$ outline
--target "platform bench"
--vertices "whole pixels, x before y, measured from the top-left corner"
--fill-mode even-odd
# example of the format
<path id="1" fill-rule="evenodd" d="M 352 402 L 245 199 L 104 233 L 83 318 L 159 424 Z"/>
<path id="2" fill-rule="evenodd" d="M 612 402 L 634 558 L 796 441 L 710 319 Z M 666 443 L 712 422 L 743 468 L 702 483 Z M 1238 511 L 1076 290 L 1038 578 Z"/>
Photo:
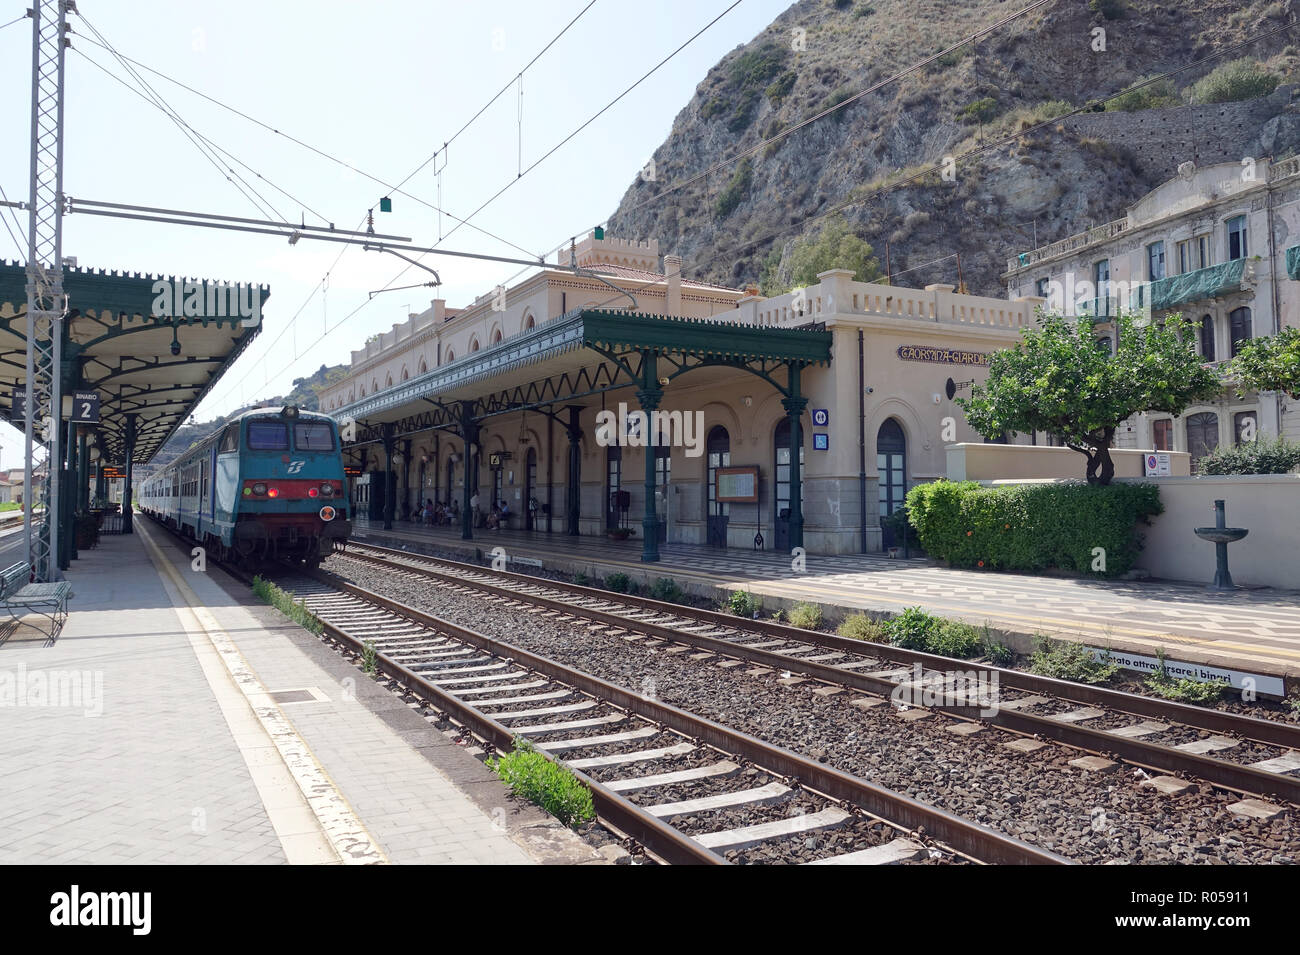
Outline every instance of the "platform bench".
<path id="1" fill-rule="evenodd" d="M 0 602 L 15 621 L 21 620 L 24 615 L 31 612 L 40 614 L 50 620 L 51 626 L 48 635 L 50 643 L 56 639 L 67 618 L 67 601 L 72 595 L 71 585 L 67 580 L 47 583 L 29 583 L 30 569 L 26 562 L 19 562 L 6 567 L 0 576 Z"/>

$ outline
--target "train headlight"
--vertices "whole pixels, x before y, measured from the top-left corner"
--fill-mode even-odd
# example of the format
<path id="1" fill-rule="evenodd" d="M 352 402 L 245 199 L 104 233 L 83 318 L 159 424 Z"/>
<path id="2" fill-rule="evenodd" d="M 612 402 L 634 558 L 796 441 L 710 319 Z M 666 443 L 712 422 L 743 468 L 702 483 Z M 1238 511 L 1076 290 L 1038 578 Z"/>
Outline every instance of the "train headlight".
<path id="1" fill-rule="evenodd" d="M 274 498 L 278 497 L 279 492 L 277 488 L 272 487 L 267 490 L 267 494 L 269 498 Z"/>
<path id="2" fill-rule="evenodd" d="M 332 485 L 328 483 L 321 484 L 320 490 L 321 496 L 330 497 L 334 495 L 334 489 Z"/>
<path id="3" fill-rule="evenodd" d="M 319 514 L 322 520 L 328 522 L 333 520 L 336 515 L 336 511 L 334 507 L 327 505 L 320 509 Z"/>
<path id="4" fill-rule="evenodd" d="M 308 489 L 308 496 L 312 498 L 318 497 L 320 492 L 317 488 L 313 487 Z"/>
<path id="5" fill-rule="evenodd" d="M 252 485 L 252 493 L 259 495 L 263 495 L 267 494 L 267 484 L 259 482 Z"/>
<path id="6" fill-rule="evenodd" d="M 250 496 L 253 492 L 252 488 L 248 487 L 243 488 L 243 496 Z"/>

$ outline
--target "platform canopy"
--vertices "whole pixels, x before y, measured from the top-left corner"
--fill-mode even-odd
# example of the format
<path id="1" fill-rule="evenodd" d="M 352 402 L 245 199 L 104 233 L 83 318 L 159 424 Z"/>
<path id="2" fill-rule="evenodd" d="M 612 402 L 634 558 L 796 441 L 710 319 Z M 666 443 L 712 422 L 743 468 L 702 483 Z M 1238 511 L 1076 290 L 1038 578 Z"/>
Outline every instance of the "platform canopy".
<path id="1" fill-rule="evenodd" d="M 76 391 L 95 391 L 100 397 L 99 447 L 106 462 L 126 464 L 128 417 L 135 415 L 135 442 L 130 454 L 134 464 L 148 463 L 259 332 L 262 307 L 271 293 L 264 287 L 204 280 L 66 268 L 64 282 L 68 310 L 62 346 L 63 395 Z M 22 264 L 0 263 L 0 414 L 9 417 L 13 390 L 25 386 L 27 341 L 26 274 Z"/>
<path id="2" fill-rule="evenodd" d="M 822 327 L 781 328 L 593 309 L 574 310 L 525 333 L 405 381 L 332 412 L 339 419 L 357 422 L 355 445 L 377 441 L 385 431 L 391 438 L 434 429 L 456 429 L 464 416 L 477 421 L 516 411 L 542 409 L 611 391 L 640 386 L 645 357 L 654 357 L 658 374 L 673 379 L 703 367 L 713 368 L 716 374 L 756 374 L 784 393 L 790 388 L 788 370 L 831 362 L 831 334 Z"/>

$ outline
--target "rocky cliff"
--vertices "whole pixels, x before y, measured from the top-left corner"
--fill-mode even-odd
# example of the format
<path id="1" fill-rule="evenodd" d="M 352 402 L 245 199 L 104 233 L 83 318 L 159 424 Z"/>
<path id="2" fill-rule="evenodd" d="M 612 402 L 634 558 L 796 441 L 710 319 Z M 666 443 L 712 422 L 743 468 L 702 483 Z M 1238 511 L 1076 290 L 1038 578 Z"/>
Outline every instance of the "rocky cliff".
<path id="1" fill-rule="evenodd" d="M 1004 295 L 999 277 L 1008 256 L 1123 215 L 1126 207 L 1190 159 L 1199 164 L 1292 154 L 1300 144 L 1300 103 L 1292 107 L 1290 83 L 1300 77 L 1300 26 L 1171 77 L 1168 104 L 1194 100 L 1193 85 L 1219 64 L 1242 56 L 1257 60 L 1283 85 L 1271 95 L 1233 103 L 1105 112 L 1099 102 L 1147 76 L 1170 71 L 1294 22 L 1293 1 L 1249 4 L 1229 0 L 1058 0 L 781 138 L 773 138 L 848 97 L 1022 9 L 1030 0 L 802 0 L 712 68 L 675 120 L 670 133 L 607 222 L 613 235 L 658 239 L 661 249 L 683 255 L 686 275 L 737 285 L 779 276 L 794 242 L 823 224 L 817 217 L 849 203 L 843 213 L 901 285 L 956 282 L 960 273 L 972 293 Z M 955 162 L 950 179 L 931 173 L 911 185 L 887 187 L 970 150 L 981 150 Z M 1055 119 L 1075 107 L 1093 104 L 1084 115 Z M 706 175 L 706 170 L 754 151 Z"/>

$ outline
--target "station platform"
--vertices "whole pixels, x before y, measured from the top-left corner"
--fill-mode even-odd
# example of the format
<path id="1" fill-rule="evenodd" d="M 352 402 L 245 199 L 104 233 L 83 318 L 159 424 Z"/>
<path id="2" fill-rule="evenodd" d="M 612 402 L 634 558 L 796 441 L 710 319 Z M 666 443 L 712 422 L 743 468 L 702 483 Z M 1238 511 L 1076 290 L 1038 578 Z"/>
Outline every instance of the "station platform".
<path id="1" fill-rule="evenodd" d="M 516 802 L 484 765 L 311 635 L 260 602 L 219 569 L 194 570 L 189 550 L 143 516 L 133 535 L 103 536 L 97 548 L 83 552 L 67 575 L 74 593 L 67 622 L 55 643 L 27 624 L 0 629 L 0 863 L 169 864 L 602 863 L 605 857 L 539 809 Z"/>
<path id="2" fill-rule="evenodd" d="M 807 601 L 824 605 L 833 616 L 857 611 L 896 612 L 911 606 L 978 626 L 989 624 L 1011 648 L 1027 653 L 1036 633 L 1149 656 L 1163 649 L 1170 659 L 1283 678 L 1289 687 L 1300 678 L 1300 592 L 1261 588 L 1218 594 L 1196 585 L 1157 581 L 1114 581 L 949 569 L 928 561 L 857 555 L 807 555 L 805 569 L 795 572 L 790 557 L 770 551 L 727 550 L 677 543 L 661 543 L 659 563 L 641 563 L 642 541 L 511 530 L 475 530 L 474 540 L 462 540 L 459 527 L 436 527 L 396 521 L 391 531 L 363 518 L 354 523 L 354 539 L 387 546 L 484 556 L 501 546 L 509 558 L 541 563 L 545 569 L 596 578 L 620 571 L 642 584 L 668 576 L 692 594 L 722 598 L 735 589 L 764 596 L 766 609 Z M 509 565 L 512 570 L 530 571 L 526 563 Z"/>

